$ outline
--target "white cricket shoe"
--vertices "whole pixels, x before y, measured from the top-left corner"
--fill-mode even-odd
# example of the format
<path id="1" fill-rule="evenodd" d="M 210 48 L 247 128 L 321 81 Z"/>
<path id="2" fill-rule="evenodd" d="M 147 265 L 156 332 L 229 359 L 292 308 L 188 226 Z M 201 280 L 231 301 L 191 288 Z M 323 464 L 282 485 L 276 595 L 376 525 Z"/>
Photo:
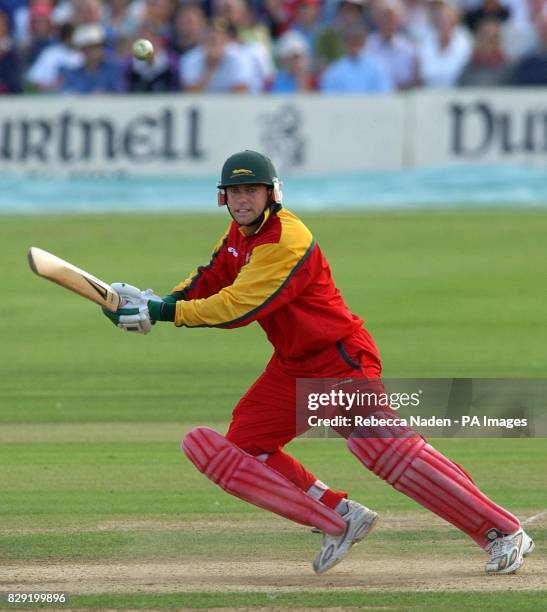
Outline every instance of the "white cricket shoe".
<path id="1" fill-rule="evenodd" d="M 535 548 L 535 544 L 531 537 L 523 531 L 524 538 L 523 547 L 523 557 L 527 557 L 530 553 L 532 553 Z"/>
<path id="2" fill-rule="evenodd" d="M 339 536 L 332 536 L 326 533 L 322 533 L 321 549 L 313 563 L 313 568 L 316 574 L 321 574 L 332 568 L 346 556 L 353 545 L 364 539 L 374 528 L 378 522 L 378 514 L 362 505 L 354 501 L 349 500 L 346 502 L 347 510 L 341 514 L 347 525 L 345 531 Z"/>
<path id="3" fill-rule="evenodd" d="M 530 554 L 533 550 L 535 546 L 533 540 L 521 529 L 511 535 L 505 536 L 500 533 L 493 541 L 488 550 L 490 556 L 490 560 L 486 562 L 485 571 L 491 574 L 508 574 L 516 572 L 524 563 L 524 556 Z"/>

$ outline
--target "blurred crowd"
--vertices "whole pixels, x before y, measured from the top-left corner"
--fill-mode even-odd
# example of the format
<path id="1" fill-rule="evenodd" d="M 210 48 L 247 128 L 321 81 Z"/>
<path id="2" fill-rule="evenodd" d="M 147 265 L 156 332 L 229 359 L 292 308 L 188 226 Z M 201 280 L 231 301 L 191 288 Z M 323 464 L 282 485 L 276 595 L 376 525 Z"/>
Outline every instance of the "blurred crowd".
<path id="1" fill-rule="evenodd" d="M 547 0 L 0 0 L 0 94 L 43 92 L 91 93 L 144 92 L 241 92 L 262 93 L 324 92 L 373 93 L 422 87 L 433 88 L 462 86 L 547 85 Z M 132 43 L 139 38 L 148 38 L 156 49 L 151 61 L 136 60 L 131 53 Z"/>

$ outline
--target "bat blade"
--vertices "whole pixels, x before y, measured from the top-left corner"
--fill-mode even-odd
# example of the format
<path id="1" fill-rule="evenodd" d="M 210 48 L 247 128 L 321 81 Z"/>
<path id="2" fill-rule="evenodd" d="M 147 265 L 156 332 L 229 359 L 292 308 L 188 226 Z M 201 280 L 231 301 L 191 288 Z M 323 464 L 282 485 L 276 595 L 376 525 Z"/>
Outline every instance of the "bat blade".
<path id="1" fill-rule="evenodd" d="M 35 247 L 31 247 L 28 252 L 28 259 L 30 267 L 36 274 L 78 294 L 114 312 L 118 309 L 120 298 L 111 286 L 87 272 L 60 258 L 42 249 Z"/>

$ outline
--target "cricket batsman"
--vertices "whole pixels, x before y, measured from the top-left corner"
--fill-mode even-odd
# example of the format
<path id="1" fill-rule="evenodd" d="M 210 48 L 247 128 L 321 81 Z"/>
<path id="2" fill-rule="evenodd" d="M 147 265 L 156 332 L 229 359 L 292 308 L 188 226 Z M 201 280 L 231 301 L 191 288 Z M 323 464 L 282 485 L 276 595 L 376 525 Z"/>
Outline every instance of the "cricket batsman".
<path id="1" fill-rule="evenodd" d="M 361 318 L 349 310 L 335 284 L 327 260 L 305 224 L 282 205 L 281 185 L 272 162 L 260 153 L 248 150 L 229 156 L 222 168 L 218 191 L 219 205 L 225 205 L 233 220 L 215 246 L 209 264 L 197 268 L 162 300 L 148 289 L 145 293 L 125 283 L 112 284 L 125 303 L 114 313 L 103 311 L 119 328 L 147 334 L 157 320 L 174 323 L 176 327 L 204 327 L 236 328 L 257 321 L 275 350 L 263 373 L 235 406 L 227 433 L 223 436 L 207 427 L 196 427 L 182 441 L 183 451 L 200 472 L 232 495 L 298 523 L 321 530 L 321 547 L 313 563 L 314 572 L 321 575 L 342 560 L 354 545 L 367 536 L 379 521 L 377 513 L 322 482 L 282 448 L 296 436 L 296 382 L 297 378 L 362 379 L 381 379 L 381 364 L 377 349 Z M 437 451 L 419 435 L 404 437 L 359 437 L 347 434 L 347 447 L 365 467 L 397 489 L 470 536 L 488 554 L 486 573 L 507 574 L 517 571 L 535 546 L 515 516 L 486 497 L 463 469 Z"/>

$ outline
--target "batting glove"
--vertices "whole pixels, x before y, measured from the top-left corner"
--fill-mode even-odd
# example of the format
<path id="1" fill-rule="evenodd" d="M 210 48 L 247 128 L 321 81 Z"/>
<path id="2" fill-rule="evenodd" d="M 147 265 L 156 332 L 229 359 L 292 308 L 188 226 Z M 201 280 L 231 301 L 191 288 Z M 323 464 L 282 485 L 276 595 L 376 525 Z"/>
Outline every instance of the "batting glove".
<path id="1" fill-rule="evenodd" d="M 162 299 L 150 289 L 142 291 L 135 287 L 124 283 L 112 283 L 112 287 L 120 296 L 120 306 L 114 313 L 103 309 L 104 314 L 118 327 L 127 331 L 135 332 L 146 334 L 150 332 L 155 321 L 151 321 L 148 306 L 149 300 L 156 301 Z"/>

